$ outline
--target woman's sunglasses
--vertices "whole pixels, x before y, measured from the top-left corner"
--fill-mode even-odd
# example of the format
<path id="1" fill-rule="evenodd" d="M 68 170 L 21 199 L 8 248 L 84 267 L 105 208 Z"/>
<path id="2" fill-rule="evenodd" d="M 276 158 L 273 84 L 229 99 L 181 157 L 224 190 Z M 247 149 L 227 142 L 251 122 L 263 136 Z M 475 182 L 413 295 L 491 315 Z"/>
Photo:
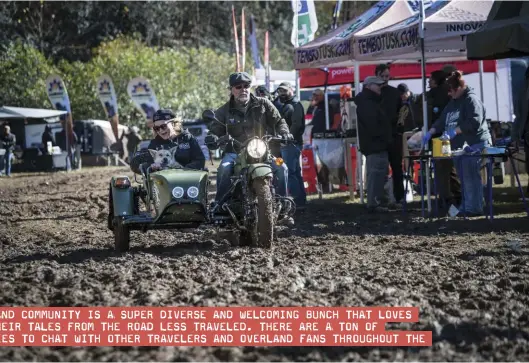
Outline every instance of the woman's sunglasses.
<path id="1" fill-rule="evenodd" d="M 156 132 L 158 132 L 160 130 L 166 130 L 168 126 L 166 125 L 168 124 L 163 124 L 159 126 L 153 126 L 153 130 Z"/>
<path id="2" fill-rule="evenodd" d="M 249 84 L 246 84 L 242 85 L 238 85 L 233 87 L 237 90 L 241 90 L 242 88 L 247 89 L 251 88 L 250 87 L 250 85 Z"/>

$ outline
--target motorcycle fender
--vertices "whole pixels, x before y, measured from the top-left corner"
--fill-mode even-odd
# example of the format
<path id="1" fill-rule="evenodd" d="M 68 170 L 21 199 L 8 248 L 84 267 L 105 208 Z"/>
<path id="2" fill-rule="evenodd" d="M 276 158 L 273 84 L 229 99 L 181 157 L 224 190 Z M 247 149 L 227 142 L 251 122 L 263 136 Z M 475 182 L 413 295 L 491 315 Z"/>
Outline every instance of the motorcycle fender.
<path id="1" fill-rule="evenodd" d="M 129 216 L 133 215 L 134 205 L 133 188 L 131 187 L 125 189 L 121 188 L 112 187 L 112 198 L 113 202 L 114 216 Z"/>
<path id="2" fill-rule="evenodd" d="M 248 175 L 250 176 L 250 180 L 252 180 L 258 178 L 273 177 L 273 172 L 271 166 L 267 164 L 263 163 L 258 163 L 260 164 L 253 164 L 248 167 Z"/>

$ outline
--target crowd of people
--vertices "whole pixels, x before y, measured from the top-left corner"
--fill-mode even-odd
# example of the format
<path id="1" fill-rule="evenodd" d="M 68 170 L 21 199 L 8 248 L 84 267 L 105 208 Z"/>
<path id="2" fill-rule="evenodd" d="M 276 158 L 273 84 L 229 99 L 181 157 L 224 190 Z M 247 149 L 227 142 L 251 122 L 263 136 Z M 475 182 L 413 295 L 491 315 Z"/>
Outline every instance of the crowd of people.
<path id="1" fill-rule="evenodd" d="M 383 212 L 393 208 L 398 208 L 404 197 L 403 148 L 403 133 L 423 126 L 422 111 L 422 97 L 414 95 L 404 83 L 392 88 L 388 83 L 390 76 L 390 67 L 384 63 L 376 67 L 374 76 L 367 77 L 364 81 L 362 90 L 355 98 L 357 109 L 359 140 L 360 151 L 366 156 L 367 190 L 367 207 L 370 212 Z M 465 148 L 465 153 L 479 153 L 486 147 L 491 146 L 492 142 L 484 105 L 465 81 L 462 73 L 448 65 L 441 70 L 432 72 L 429 81 L 429 90 L 426 94 L 426 99 L 429 129 L 423 136 L 423 144 L 430 143 L 432 138 L 444 135 L 450 139 L 452 151 Z M 436 161 L 436 170 L 442 207 L 447 210 L 450 205 L 456 205 L 459 211 L 468 215 L 483 215 L 483 191 L 481 175 L 482 158 L 456 157 Z M 388 177 L 389 167 L 392 175 L 394 204 L 388 197 L 384 187 Z M 461 177 L 465 190 L 461 190 Z"/>

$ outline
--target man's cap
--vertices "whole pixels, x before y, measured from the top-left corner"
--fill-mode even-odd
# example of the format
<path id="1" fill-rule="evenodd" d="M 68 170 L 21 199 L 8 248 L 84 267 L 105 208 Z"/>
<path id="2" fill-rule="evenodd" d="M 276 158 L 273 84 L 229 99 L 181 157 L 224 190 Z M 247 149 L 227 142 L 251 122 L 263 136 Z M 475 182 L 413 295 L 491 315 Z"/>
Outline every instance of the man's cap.
<path id="1" fill-rule="evenodd" d="M 251 78 L 249 74 L 245 72 L 234 72 L 236 73 L 232 73 L 229 77 L 229 86 L 232 87 L 242 83 L 246 83 L 251 84 Z"/>
<path id="2" fill-rule="evenodd" d="M 292 85 L 288 82 L 282 82 L 278 87 L 278 89 L 283 89 L 287 90 L 287 91 L 292 89 Z"/>
<path id="3" fill-rule="evenodd" d="M 168 109 L 161 109 L 157 111 L 156 111 L 153 117 L 153 122 L 160 121 L 168 121 L 173 119 L 177 117 L 176 116 L 172 110 Z"/>
<path id="4" fill-rule="evenodd" d="M 450 74 L 458 70 L 457 69 L 454 65 L 452 65 L 448 64 L 443 66 L 442 71 L 446 73 L 448 75 L 452 75 Z"/>
<path id="5" fill-rule="evenodd" d="M 404 94 L 409 91 L 409 89 L 407 85 L 404 83 L 402 83 L 397 86 L 398 91 L 402 94 Z"/>
<path id="6" fill-rule="evenodd" d="M 375 84 L 380 85 L 384 84 L 385 82 L 382 78 L 375 76 L 370 76 L 366 77 L 363 83 L 365 85 Z"/>

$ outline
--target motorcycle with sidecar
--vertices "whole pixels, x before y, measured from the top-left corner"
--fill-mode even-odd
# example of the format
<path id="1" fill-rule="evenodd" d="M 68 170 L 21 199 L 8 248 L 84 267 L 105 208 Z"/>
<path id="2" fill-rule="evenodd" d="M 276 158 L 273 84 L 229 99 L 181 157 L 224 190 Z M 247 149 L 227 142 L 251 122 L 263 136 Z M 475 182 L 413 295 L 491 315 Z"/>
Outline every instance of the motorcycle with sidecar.
<path id="1" fill-rule="evenodd" d="M 253 137 L 241 144 L 228 136 L 221 147 L 230 142 L 236 143 L 240 149 L 236 159 L 230 190 L 212 206 L 208 205 L 209 170 L 197 170 L 184 168 L 178 165 L 160 170 L 152 170 L 153 157 L 148 150 L 141 150 L 134 155 L 131 161 L 131 169 L 134 173 L 134 180 L 137 185 L 133 185 L 131 178 L 126 175 L 112 176 L 109 186 L 108 209 L 108 228 L 113 231 L 115 249 L 122 252 L 130 250 L 130 231 L 137 230 L 144 232 L 154 229 L 182 229 L 197 228 L 204 224 L 211 224 L 219 228 L 235 230 L 238 245 L 271 248 L 276 225 L 286 221 L 291 223 L 295 208 L 295 204 L 292 198 L 277 195 L 273 185 L 274 174 L 270 163 L 274 162 L 280 167 L 284 161 L 280 158 L 272 157 L 269 142 L 289 142 L 281 138 L 266 135 L 262 137 Z M 203 119 L 212 122 L 218 122 L 213 111 L 207 109 L 203 114 Z"/>

